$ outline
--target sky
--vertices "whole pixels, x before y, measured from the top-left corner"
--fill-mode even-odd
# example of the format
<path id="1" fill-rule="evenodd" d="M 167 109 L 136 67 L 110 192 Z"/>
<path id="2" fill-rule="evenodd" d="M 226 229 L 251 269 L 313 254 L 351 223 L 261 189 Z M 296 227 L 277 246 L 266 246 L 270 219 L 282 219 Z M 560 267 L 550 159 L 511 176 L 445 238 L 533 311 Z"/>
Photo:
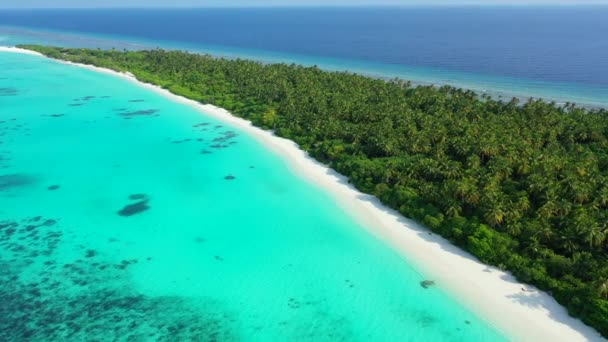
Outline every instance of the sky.
<path id="1" fill-rule="evenodd" d="M 243 7 L 276 6 L 340 6 L 399 5 L 405 6 L 418 5 L 532 5 L 608 5 L 608 0 L 51 0 L 0 0 L 0 8 L 66 8 L 70 7 L 87 8 L 112 7 Z"/>

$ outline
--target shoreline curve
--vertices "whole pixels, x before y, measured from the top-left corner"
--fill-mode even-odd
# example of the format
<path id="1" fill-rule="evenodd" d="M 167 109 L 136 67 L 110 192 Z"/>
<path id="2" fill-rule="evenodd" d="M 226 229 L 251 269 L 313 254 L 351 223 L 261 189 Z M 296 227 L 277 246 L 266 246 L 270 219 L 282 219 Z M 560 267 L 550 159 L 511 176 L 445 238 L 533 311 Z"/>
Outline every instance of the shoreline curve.
<path id="1" fill-rule="evenodd" d="M 567 313 L 566 309 L 548 294 L 532 286 L 518 282 L 511 274 L 492 266 L 485 265 L 470 254 L 412 220 L 385 206 L 374 196 L 362 193 L 349 183 L 347 178 L 312 158 L 293 141 L 276 136 L 273 132 L 256 127 L 250 121 L 234 116 L 226 110 L 212 105 L 205 105 L 175 94 L 158 86 L 140 81 L 131 73 L 122 73 L 108 69 L 87 65 L 52 59 L 57 62 L 111 75 L 122 78 L 165 97 L 172 101 L 183 104 L 240 129 L 254 138 L 264 146 L 285 160 L 290 171 L 321 188 L 332 197 L 343 210 L 370 233 L 380 238 L 424 274 L 461 304 L 502 332 L 509 339 L 519 341 L 606 341 L 597 331 Z M 39 53 L 14 47 L 0 47 L 0 52 L 22 53 L 48 58 Z"/>

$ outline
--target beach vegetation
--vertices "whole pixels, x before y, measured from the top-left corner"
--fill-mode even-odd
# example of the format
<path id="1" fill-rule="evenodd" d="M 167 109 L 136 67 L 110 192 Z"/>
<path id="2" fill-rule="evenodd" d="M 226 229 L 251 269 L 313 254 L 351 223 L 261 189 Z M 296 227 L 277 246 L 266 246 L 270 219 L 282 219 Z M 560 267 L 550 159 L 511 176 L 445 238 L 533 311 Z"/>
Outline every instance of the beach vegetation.
<path id="1" fill-rule="evenodd" d="M 133 73 L 139 80 L 155 84 L 197 101 L 222 107 L 262 128 L 271 129 L 279 136 L 293 140 L 313 157 L 346 176 L 359 190 L 377 196 L 384 204 L 421 223 L 487 263 L 509 271 L 520 280 L 550 293 L 570 312 L 608 337 L 608 119 L 608 112 L 602 109 L 592 110 L 570 104 L 560 105 L 533 98 L 522 103 L 516 99 L 503 100 L 452 87 L 414 86 L 403 80 L 382 80 L 346 72 L 328 72 L 315 67 L 281 64 L 266 64 L 240 59 L 225 59 L 183 52 L 158 50 L 131 52 L 23 46 L 54 58 Z"/>

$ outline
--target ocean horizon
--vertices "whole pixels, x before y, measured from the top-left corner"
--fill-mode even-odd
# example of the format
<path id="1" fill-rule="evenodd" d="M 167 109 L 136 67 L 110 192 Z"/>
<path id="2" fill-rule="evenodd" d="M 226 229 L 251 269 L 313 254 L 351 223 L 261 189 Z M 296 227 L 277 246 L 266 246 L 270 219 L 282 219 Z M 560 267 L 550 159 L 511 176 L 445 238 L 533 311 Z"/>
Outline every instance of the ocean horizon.
<path id="1" fill-rule="evenodd" d="M 179 49 L 232 58 L 246 58 L 272 63 L 283 62 L 318 66 L 326 70 L 349 71 L 376 77 L 389 78 L 399 77 L 417 84 L 450 85 L 509 100 L 514 96 L 524 101 L 531 97 L 562 103 L 570 102 L 589 107 L 608 107 L 608 43 L 597 36 L 608 30 L 603 19 L 608 13 L 608 6 L 585 6 L 579 7 L 526 7 L 448 8 L 321 8 L 179 9 L 31 10 L 0 10 L 0 45 L 16 45 L 22 43 L 54 44 L 75 47 L 125 48 L 130 49 L 155 48 Z M 161 19 L 171 21 L 171 25 L 160 30 L 156 24 Z"/>

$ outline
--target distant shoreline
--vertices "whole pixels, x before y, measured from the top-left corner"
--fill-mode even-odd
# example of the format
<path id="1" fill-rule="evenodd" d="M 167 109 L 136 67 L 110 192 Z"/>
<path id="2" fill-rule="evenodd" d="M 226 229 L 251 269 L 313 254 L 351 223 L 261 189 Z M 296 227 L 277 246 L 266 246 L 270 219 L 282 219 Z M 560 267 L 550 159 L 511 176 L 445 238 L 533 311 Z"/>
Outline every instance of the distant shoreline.
<path id="1" fill-rule="evenodd" d="M 0 25 L 1 27 L 39 34 L 59 35 L 63 37 L 71 37 L 103 45 L 102 49 L 108 49 L 112 46 L 118 44 L 117 49 L 125 48 L 136 50 L 160 48 L 167 50 L 185 51 L 196 54 L 208 54 L 215 57 L 230 59 L 249 59 L 263 64 L 292 63 L 308 66 L 317 65 L 320 69 L 332 72 L 349 72 L 373 78 L 387 80 L 398 78 L 409 82 L 415 86 L 432 86 L 437 87 L 448 86 L 472 91 L 481 97 L 487 95 L 496 100 L 510 101 L 513 97 L 523 103 L 531 99 L 540 99 L 548 103 L 553 102 L 560 106 L 569 103 L 574 103 L 580 107 L 593 110 L 602 109 L 608 109 L 608 101 L 601 97 L 601 101 L 595 94 L 587 99 L 570 98 L 558 87 L 570 85 L 529 79 L 522 79 L 523 84 L 513 85 L 499 82 L 517 81 L 517 78 L 495 76 L 444 70 L 437 70 L 437 74 L 431 73 L 431 69 L 412 67 L 405 65 L 394 65 L 378 62 L 327 57 L 318 62 L 314 56 L 310 56 L 261 50 L 257 51 L 251 51 L 251 55 L 239 50 L 239 48 L 206 46 L 200 49 L 188 46 L 170 45 L 171 41 L 163 41 L 155 42 L 143 40 L 133 37 L 105 36 L 88 32 L 76 32 L 37 28 L 22 26 L 6 26 Z M 476 76 L 488 77 L 488 79 L 475 80 Z M 574 97 L 584 97 L 584 94 L 576 93 Z M 380 70 L 388 66 L 391 70 Z M 44 45 L 54 45 L 54 43 L 45 43 Z M 558 90 L 560 94 L 551 94 Z"/>
<path id="2" fill-rule="evenodd" d="M 333 197 L 340 206 L 373 234 L 381 238 L 393 247 L 441 288 L 446 290 L 467 307 L 515 340 L 528 341 L 605 341 L 598 333 L 578 320 L 569 316 L 565 309 L 547 294 L 527 285 L 520 284 L 511 275 L 496 268 L 485 265 L 439 236 L 381 204 L 375 197 L 358 192 L 343 176 L 311 158 L 292 141 L 275 136 L 272 132 L 255 127 L 248 121 L 234 116 L 224 109 L 210 105 L 205 105 L 174 94 L 157 86 L 138 81 L 133 75 L 87 65 L 58 61 L 64 63 L 123 78 L 176 102 L 182 103 L 236 127 L 249 134 L 270 150 L 284 158 L 293 172 L 322 188 Z M 0 47 L 0 52 L 15 52 L 39 56 L 43 55 L 28 50 Z"/>

